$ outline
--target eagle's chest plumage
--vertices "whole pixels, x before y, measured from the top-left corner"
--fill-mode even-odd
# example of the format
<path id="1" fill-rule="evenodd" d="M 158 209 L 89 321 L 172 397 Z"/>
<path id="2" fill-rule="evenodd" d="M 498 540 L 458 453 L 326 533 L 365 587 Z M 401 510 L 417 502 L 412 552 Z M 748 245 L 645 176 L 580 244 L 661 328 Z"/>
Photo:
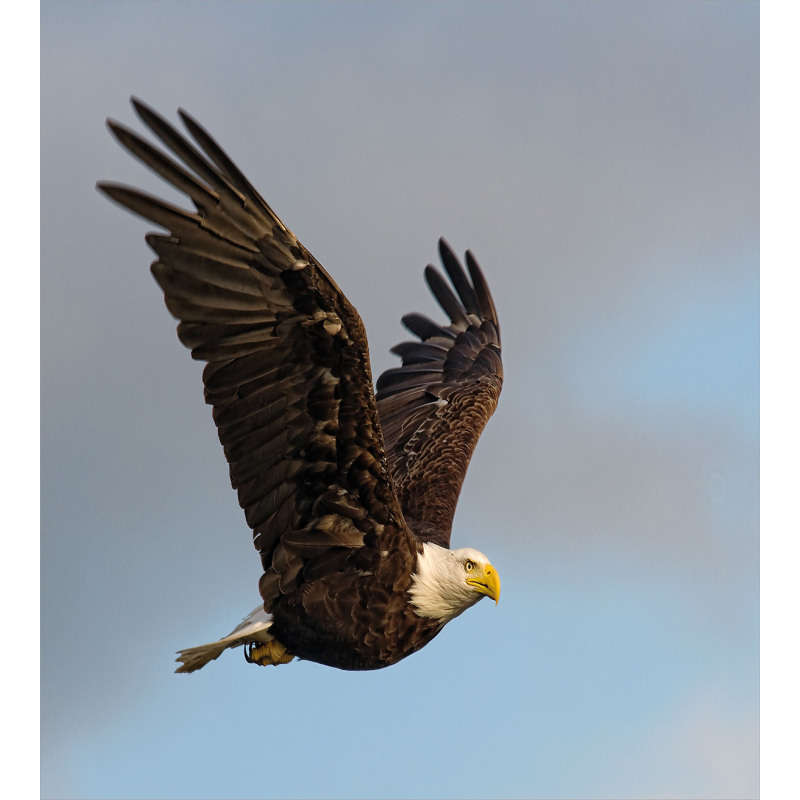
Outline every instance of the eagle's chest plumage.
<path id="1" fill-rule="evenodd" d="M 348 670 L 363 670 L 376 669 L 394 664 L 423 647 L 434 638 L 444 625 L 439 621 L 419 616 L 410 601 L 409 590 L 412 584 L 413 556 L 399 564 L 396 559 L 377 559 L 372 571 L 334 574 L 306 585 L 293 596 L 283 598 L 272 607 L 274 621 L 272 631 L 288 650 L 300 658 Z"/>

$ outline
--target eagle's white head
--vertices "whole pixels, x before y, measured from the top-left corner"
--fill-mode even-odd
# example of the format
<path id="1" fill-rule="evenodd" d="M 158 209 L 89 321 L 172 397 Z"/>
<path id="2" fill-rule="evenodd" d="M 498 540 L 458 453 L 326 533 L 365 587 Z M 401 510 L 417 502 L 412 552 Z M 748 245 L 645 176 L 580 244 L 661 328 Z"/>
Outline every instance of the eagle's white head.
<path id="1" fill-rule="evenodd" d="M 484 554 L 472 548 L 451 550 L 426 541 L 418 557 L 416 569 L 412 576 L 413 582 L 410 593 L 417 615 L 440 620 L 443 624 L 454 618 L 473 605 L 485 595 L 498 602 L 500 593 L 500 581 L 497 573 Z"/>

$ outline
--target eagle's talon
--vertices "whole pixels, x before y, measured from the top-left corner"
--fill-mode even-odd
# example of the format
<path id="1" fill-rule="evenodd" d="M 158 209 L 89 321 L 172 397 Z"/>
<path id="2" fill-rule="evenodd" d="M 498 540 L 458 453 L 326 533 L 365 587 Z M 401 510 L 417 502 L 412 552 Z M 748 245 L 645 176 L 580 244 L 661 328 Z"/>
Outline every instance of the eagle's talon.
<path id="1" fill-rule="evenodd" d="M 261 666 L 285 664 L 293 661 L 294 655 L 288 652 L 285 646 L 276 640 L 272 640 L 265 643 L 250 643 L 246 645 L 244 650 L 245 660 L 249 663 L 254 663 Z"/>

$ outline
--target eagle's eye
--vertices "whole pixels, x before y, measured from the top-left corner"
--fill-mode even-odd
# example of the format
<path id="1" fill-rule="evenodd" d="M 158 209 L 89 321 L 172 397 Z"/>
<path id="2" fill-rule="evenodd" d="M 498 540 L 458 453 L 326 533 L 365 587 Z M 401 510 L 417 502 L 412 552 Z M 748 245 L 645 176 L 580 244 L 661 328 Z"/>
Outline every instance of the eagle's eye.
<path id="1" fill-rule="evenodd" d="M 464 565 L 466 572 L 470 573 L 474 570 L 475 566 L 474 562 L 470 560 L 467 560 Z"/>

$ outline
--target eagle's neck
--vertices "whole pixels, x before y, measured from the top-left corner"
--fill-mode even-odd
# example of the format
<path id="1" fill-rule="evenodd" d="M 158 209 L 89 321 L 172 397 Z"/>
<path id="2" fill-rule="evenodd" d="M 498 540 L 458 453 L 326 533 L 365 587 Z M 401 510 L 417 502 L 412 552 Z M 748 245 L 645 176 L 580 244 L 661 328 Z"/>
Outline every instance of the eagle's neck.
<path id="1" fill-rule="evenodd" d="M 417 616 L 435 619 L 444 624 L 454 618 L 473 605 L 480 599 L 480 595 L 470 590 L 463 578 L 461 566 L 452 551 L 427 541 L 418 555 L 416 567 L 412 577 L 412 585 L 409 592 Z"/>

